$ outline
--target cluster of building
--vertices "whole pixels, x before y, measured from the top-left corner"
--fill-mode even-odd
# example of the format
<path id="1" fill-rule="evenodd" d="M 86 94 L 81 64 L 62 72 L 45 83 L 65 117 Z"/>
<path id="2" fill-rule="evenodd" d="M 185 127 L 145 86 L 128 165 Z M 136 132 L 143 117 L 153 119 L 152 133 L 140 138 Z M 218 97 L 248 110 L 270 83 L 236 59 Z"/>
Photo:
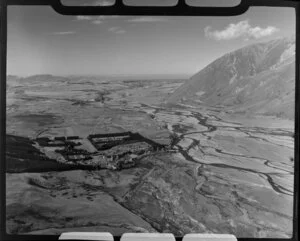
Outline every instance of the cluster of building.
<path id="1" fill-rule="evenodd" d="M 166 146 L 162 145 L 144 137 L 138 133 L 125 132 L 123 133 L 97 134 L 89 135 L 87 138 L 97 151 L 92 153 L 84 148 L 83 139 L 77 136 L 48 138 L 48 137 L 37 138 L 35 141 L 39 144 L 38 145 L 46 150 L 54 152 L 60 155 L 60 160 L 63 158 L 65 162 L 80 165 L 87 165 L 100 168 L 106 168 L 116 170 L 133 167 L 137 164 L 137 160 L 142 155 L 149 154 L 156 151 L 166 150 Z"/>

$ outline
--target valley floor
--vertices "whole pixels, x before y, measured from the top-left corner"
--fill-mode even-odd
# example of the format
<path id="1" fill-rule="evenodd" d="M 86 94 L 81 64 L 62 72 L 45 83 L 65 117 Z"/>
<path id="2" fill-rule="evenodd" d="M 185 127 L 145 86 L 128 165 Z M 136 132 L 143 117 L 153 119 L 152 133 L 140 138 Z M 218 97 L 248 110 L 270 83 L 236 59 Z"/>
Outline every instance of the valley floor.
<path id="1" fill-rule="evenodd" d="M 13 111 L 7 113 L 11 121 L 8 127 L 9 133 L 35 137 L 42 132 L 46 135 L 53 135 L 64 130 L 69 134 L 87 135 L 91 132 L 91 126 L 99 132 L 126 131 L 137 131 L 158 142 L 166 144 L 170 142 L 177 153 L 157 153 L 143 157 L 135 167 L 119 171 L 107 170 L 77 170 L 30 173 L 6 173 L 7 197 L 6 202 L 7 232 L 12 233 L 43 234 L 58 234 L 64 231 L 107 231 L 117 235 L 127 232 L 171 232 L 177 235 L 194 232 L 219 233 L 232 233 L 239 237 L 254 237 L 287 238 L 292 236 L 293 203 L 294 153 L 293 122 L 273 117 L 238 115 L 226 113 L 223 109 L 201 106 L 161 105 L 160 96 L 164 96 L 177 85 L 173 83 L 155 84 L 147 88 L 140 87 L 133 90 L 123 87 L 110 93 L 106 105 L 100 107 L 98 103 L 89 103 L 83 108 L 70 104 L 68 100 L 59 100 L 61 107 L 58 111 L 58 101 L 49 97 L 46 112 L 38 117 L 24 114 L 30 106 L 23 106 L 22 115 L 15 115 Z M 51 113 L 53 118 L 42 116 Z M 20 110 L 16 104 L 10 107 Z M 30 122 L 25 118 L 36 119 Z"/>

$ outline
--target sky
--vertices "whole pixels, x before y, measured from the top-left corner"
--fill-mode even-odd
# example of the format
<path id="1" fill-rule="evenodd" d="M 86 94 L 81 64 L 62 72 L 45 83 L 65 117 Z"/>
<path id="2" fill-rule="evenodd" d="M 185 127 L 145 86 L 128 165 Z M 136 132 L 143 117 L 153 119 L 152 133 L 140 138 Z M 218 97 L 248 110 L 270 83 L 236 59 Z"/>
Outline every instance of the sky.
<path id="1" fill-rule="evenodd" d="M 199 71 L 211 62 L 225 54 L 247 45 L 257 42 L 261 42 L 280 37 L 295 34 L 295 13 L 293 8 L 261 7 L 252 7 L 245 13 L 239 16 L 221 17 L 204 17 L 116 16 L 66 16 L 58 14 L 49 6 L 8 6 L 7 74 L 22 76 L 41 74 L 66 75 L 134 76 L 189 77 Z M 109 5 L 111 0 L 81 0 L 80 5 Z M 145 4 L 150 0 L 144 0 Z M 164 0 L 168 3 L 172 0 Z"/>

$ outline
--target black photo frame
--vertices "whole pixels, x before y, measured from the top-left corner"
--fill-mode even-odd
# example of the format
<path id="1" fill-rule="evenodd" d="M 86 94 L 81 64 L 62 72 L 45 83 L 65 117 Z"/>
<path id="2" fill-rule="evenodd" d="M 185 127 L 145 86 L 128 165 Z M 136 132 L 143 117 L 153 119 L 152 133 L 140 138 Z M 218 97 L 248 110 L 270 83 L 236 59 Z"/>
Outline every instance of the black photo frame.
<path id="1" fill-rule="evenodd" d="M 6 234 L 6 219 L 5 215 L 6 211 L 5 205 L 6 201 L 6 182 L 5 175 L 6 165 L 5 161 L 6 111 L 6 74 L 7 20 L 7 7 L 14 5 L 44 5 L 51 6 L 57 13 L 65 15 L 134 15 L 138 16 L 142 15 L 153 16 L 232 16 L 241 14 L 247 11 L 250 6 L 261 6 L 290 7 L 295 9 L 296 17 L 296 71 L 295 75 L 296 79 L 295 103 L 295 146 L 294 155 L 295 159 L 294 178 L 294 208 L 293 213 L 294 217 L 293 224 L 293 237 L 290 239 L 275 239 L 279 241 L 295 241 L 299 240 L 299 236 L 298 227 L 299 223 L 298 219 L 299 207 L 299 114 L 300 98 L 299 100 L 300 69 L 300 16 L 300 3 L 296 0 L 242 0 L 239 5 L 232 7 L 196 7 L 190 6 L 183 0 L 178 0 L 178 4 L 170 7 L 136 6 L 127 6 L 120 0 L 116 0 L 115 4 L 111 6 L 65 6 L 58 0 L 1 0 L 0 5 L 0 42 L 1 46 L 0 71 L 0 115 L 1 119 L 0 132 L 0 162 L 1 178 L 0 182 L 1 200 L 1 240 L 58 240 L 58 235 L 10 235 Z M 252 241 L 257 240 L 254 238 L 238 238 L 239 241 Z M 263 240 L 267 241 L 276 240 L 264 238 Z M 120 240 L 120 237 L 114 237 L 114 240 Z M 176 240 L 182 240 L 182 237 L 176 237 Z"/>

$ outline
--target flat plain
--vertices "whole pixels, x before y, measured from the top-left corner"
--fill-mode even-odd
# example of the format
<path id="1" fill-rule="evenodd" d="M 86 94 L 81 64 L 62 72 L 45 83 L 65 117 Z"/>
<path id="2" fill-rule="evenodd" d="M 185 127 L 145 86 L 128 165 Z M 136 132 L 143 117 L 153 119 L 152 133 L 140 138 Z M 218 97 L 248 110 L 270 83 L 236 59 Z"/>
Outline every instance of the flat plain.
<path id="1" fill-rule="evenodd" d="M 70 170 L 59 169 L 54 165 L 47 170 L 25 171 L 8 170 L 6 176 L 6 186 L 7 190 L 6 203 L 7 232 L 14 234 L 58 234 L 64 231 L 108 231 L 115 235 L 120 235 L 125 232 L 171 232 L 178 236 L 193 232 L 218 233 L 232 233 L 240 237 L 250 237 L 287 238 L 292 236 L 294 160 L 294 122 L 286 118 L 255 114 L 233 113 L 220 106 L 207 106 L 197 102 L 169 104 L 165 101 L 185 80 L 112 80 L 101 77 L 57 77 L 49 75 L 7 80 L 7 134 L 31 138 L 76 135 L 85 138 L 91 134 L 100 133 L 137 132 L 152 140 L 165 145 L 172 145 L 173 152 L 159 152 L 143 156 L 135 167 L 116 171 L 107 169 L 91 170 L 74 169 Z"/>

